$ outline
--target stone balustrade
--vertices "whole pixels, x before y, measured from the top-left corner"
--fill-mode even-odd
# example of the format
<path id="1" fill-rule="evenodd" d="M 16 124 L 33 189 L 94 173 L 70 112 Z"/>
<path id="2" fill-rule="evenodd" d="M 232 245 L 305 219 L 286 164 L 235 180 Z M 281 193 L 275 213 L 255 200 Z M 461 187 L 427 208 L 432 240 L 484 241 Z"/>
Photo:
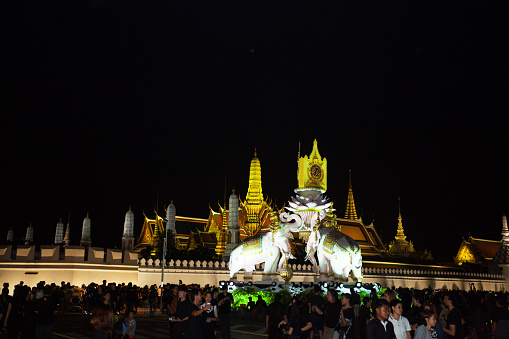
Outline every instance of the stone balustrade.
<path id="1" fill-rule="evenodd" d="M 419 269 L 399 268 L 389 268 L 364 266 L 362 269 L 363 276 L 376 276 L 413 277 L 425 277 L 448 278 L 461 278 L 466 279 L 471 278 L 489 280 L 504 280 L 503 274 L 483 273 L 470 273 L 454 269 L 448 270 Z M 176 260 L 170 259 L 166 264 L 166 269 L 174 269 L 201 270 L 212 270 L 223 271 L 228 269 L 229 263 L 225 261 L 212 261 Z M 139 268 L 157 268 L 161 269 L 162 263 L 159 259 L 138 259 Z M 303 273 L 312 274 L 312 264 L 294 264 L 290 266 L 295 274 Z M 254 265 L 257 272 L 263 271 L 264 267 L 264 263 Z"/>

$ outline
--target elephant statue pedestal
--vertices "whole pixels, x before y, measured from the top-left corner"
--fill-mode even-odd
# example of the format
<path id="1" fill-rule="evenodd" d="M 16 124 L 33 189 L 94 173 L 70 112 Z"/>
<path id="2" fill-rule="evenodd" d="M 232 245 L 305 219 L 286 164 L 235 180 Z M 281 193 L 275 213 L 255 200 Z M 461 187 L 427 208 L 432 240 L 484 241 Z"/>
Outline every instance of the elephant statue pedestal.
<path id="1" fill-rule="evenodd" d="M 318 276 L 318 281 L 321 282 L 335 281 L 336 282 L 342 282 L 344 283 L 349 281 L 349 278 L 345 279 L 341 276 L 335 276 L 334 274 L 322 273 Z"/>
<path id="2" fill-rule="evenodd" d="M 276 273 L 262 273 L 262 282 L 273 282 L 271 281 L 279 282 L 279 275 Z"/>

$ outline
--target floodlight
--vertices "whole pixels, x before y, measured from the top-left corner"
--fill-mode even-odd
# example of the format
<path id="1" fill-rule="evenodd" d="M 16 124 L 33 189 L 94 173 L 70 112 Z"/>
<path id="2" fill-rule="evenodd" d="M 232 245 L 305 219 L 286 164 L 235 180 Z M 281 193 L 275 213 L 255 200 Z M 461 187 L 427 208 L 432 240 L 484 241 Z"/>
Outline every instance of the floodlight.
<path id="1" fill-rule="evenodd" d="M 323 285 L 323 287 L 327 288 L 328 285 L 327 282 L 324 282 Z"/>
<path id="2" fill-rule="evenodd" d="M 340 289 L 344 288 L 344 284 L 342 283 L 340 283 L 339 286 L 339 288 L 342 288 Z"/>
<path id="3" fill-rule="evenodd" d="M 252 280 L 251 282 L 250 280 L 247 284 L 248 286 L 252 286 L 253 284 Z"/>
<path id="4" fill-rule="evenodd" d="M 223 286 L 225 283 L 225 281 L 220 281 L 219 284 L 221 286 Z"/>
<path id="5" fill-rule="evenodd" d="M 361 288 L 362 285 L 361 282 L 357 282 L 356 285 L 357 288 Z"/>
<path id="6" fill-rule="evenodd" d="M 229 283 L 230 286 L 233 286 L 234 284 L 233 280 L 232 282 L 231 280 Z"/>
<path id="7" fill-rule="evenodd" d="M 334 287 L 335 284 L 332 280 L 329 284 L 329 287 Z"/>

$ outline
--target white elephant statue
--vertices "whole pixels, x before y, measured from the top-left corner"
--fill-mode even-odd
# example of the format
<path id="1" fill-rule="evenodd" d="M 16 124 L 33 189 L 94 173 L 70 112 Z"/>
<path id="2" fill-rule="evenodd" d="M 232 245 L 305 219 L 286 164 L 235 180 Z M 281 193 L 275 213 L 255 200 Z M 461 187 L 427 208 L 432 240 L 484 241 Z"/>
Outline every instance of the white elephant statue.
<path id="1" fill-rule="evenodd" d="M 302 221 L 299 216 L 282 213 L 278 218 L 282 221 L 270 232 L 260 233 L 245 239 L 231 252 L 229 263 L 230 279 L 234 279 L 238 271 L 244 268 L 245 272 L 244 280 L 248 280 L 252 279 L 252 273 L 255 269 L 255 265 L 265 262 L 262 281 L 278 281 L 277 275 L 282 268 L 285 260 L 295 258 L 292 254 L 289 239 L 294 239 L 289 226 L 298 227 Z"/>
<path id="2" fill-rule="evenodd" d="M 308 258 L 313 264 L 315 272 L 318 273 L 314 256 L 315 250 L 317 254 L 319 270 L 321 280 L 327 280 L 328 277 L 333 276 L 337 280 L 347 280 L 351 271 L 354 278 L 358 281 L 362 281 L 362 257 L 360 248 L 358 244 L 355 240 L 336 229 L 330 228 L 319 228 L 310 235 L 307 247 L 308 254 Z"/>

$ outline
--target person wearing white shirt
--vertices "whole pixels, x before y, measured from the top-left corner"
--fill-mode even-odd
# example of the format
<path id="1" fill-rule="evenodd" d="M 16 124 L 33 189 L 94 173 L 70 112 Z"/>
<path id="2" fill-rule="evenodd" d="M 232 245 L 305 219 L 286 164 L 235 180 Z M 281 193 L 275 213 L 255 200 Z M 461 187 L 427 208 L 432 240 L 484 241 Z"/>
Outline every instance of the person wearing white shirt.
<path id="1" fill-rule="evenodd" d="M 395 334 L 397 339 L 411 339 L 411 327 L 409 323 L 408 319 L 402 316 L 403 310 L 403 306 L 401 300 L 395 299 L 390 302 L 390 306 L 392 313 L 389 317 L 389 321 L 393 324 Z"/>

